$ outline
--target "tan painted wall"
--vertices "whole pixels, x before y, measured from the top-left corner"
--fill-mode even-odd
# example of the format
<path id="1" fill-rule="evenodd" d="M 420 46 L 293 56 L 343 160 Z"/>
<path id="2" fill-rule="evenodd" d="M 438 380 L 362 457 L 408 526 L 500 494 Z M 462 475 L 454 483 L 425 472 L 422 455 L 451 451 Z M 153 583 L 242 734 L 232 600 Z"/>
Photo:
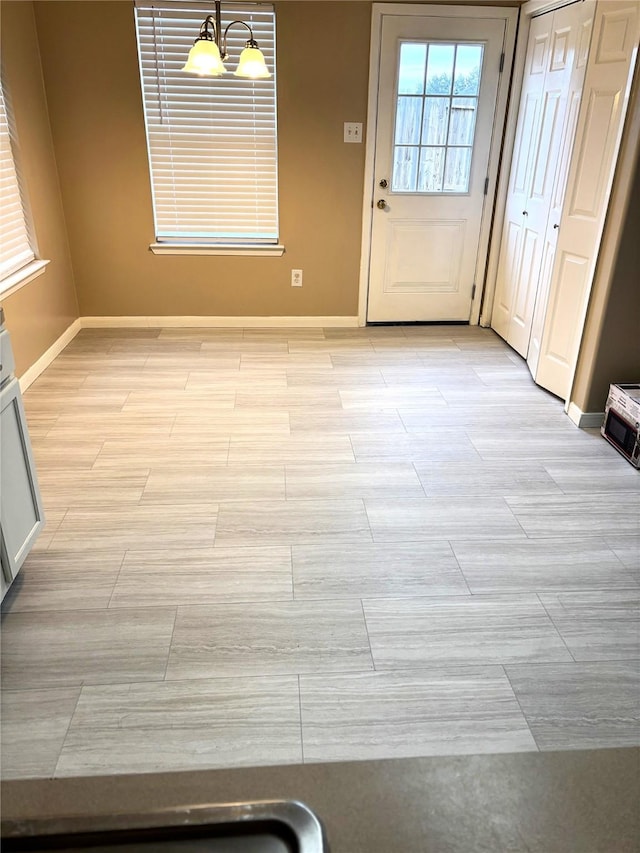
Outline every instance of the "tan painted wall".
<path id="1" fill-rule="evenodd" d="M 287 250 L 282 258 L 155 256 L 147 249 L 154 236 L 132 2 L 35 2 L 43 67 L 75 273 L 81 315 L 210 315 L 214 316 L 273 315 L 356 315 L 360 253 L 364 160 L 364 146 L 343 143 L 343 122 L 366 120 L 370 11 L 369 2 L 277 2 L 279 168 L 281 239 Z M 290 268 L 304 269 L 303 288 L 290 287 Z"/>
<path id="2" fill-rule="evenodd" d="M 78 316 L 78 310 L 53 147 L 49 125 L 32 2 L 5 2 L 0 5 L 1 44 L 3 69 L 11 95 L 21 152 L 22 174 L 29 197 L 40 256 L 52 260 L 45 272 L 39 277 L 8 297 L 0 298 L 5 313 L 15 355 L 17 375 L 21 375 L 44 353 Z"/>
<path id="3" fill-rule="evenodd" d="M 632 201 L 623 236 L 621 248 L 618 256 L 610 294 L 605 313 L 601 343 L 594 368 L 587 406 L 589 411 L 603 411 L 610 382 L 632 383 L 640 380 L 640 168 L 636 173 Z"/>

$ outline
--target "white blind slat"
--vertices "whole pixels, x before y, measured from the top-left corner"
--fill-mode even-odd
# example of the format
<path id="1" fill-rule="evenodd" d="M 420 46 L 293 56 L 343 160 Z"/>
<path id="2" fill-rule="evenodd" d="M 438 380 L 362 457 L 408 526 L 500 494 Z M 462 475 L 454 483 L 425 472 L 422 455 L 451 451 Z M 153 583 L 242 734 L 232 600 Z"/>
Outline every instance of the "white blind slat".
<path id="1" fill-rule="evenodd" d="M 4 81 L 0 87 L 0 281 L 16 272 L 35 259 L 35 255 L 27 222 L 25 205 L 14 155 L 14 146 L 12 141 L 15 137 L 15 130 L 7 107 L 4 89 Z"/>
<path id="2" fill-rule="evenodd" d="M 222 29 L 233 20 L 245 20 L 252 28 L 273 77 L 255 81 L 237 78 L 231 74 L 249 35 L 244 27 L 234 27 L 228 32 L 229 72 L 221 78 L 201 78 L 181 72 L 203 20 L 211 13 L 211 4 L 136 1 L 136 26 L 157 240 L 230 241 L 236 240 L 278 242 L 276 85 L 275 80 L 275 18 L 272 6 L 235 3 L 224 4 Z"/>

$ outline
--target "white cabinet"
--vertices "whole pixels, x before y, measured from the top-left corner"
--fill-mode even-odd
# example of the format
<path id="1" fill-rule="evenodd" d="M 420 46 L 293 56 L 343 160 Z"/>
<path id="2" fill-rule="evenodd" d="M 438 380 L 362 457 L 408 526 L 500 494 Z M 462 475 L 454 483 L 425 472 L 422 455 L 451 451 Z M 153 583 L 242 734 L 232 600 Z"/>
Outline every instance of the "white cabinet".
<path id="1" fill-rule="evenodd" d="M 0 375 L 6 377 L 0 391 L 0 547 L 1 579 L 0 590 L 3 597 L 18 572 L 44 524 L 44 517 L 18 379 L 11 378 L 12 358 L 5 331 L 0 340 L 3 359 Z"/>

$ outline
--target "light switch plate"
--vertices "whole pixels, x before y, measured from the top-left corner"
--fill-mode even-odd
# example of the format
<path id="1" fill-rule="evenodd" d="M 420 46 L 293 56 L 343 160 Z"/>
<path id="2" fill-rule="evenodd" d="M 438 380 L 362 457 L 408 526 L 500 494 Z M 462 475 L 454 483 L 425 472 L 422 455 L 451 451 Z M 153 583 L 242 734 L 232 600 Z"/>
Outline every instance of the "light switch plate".
<path id="1" fill-rule="evenodd" d="M 362 143 L 362 138 L 363 124 L 360 122 L 344 122 L 344 143 Z"/>

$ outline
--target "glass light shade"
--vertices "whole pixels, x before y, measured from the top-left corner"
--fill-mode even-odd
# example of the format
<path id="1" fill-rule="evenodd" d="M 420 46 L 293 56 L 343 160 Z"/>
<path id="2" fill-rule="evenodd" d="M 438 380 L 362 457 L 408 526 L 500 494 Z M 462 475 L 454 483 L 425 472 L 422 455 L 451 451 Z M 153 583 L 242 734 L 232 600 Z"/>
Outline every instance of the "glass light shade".
<path id="1" fill-rule="evenodd" d="M 189 53 L 187 61 L 182 70 L 183 71 L 196 74 L 202 76 L 219 76 L 225 73 L 226 69 L 222 61 L 219 49 L 214 41 L 207 39 L 197 39 Z"/>
<path id="2" fill-rule="evenodd" d="M 255 79 L 272 77 L 267 68 L 263 54 L 258 48 L 252 47 L 246 47 L 241 53 L 237 69 L 234 73 L 236 76 Z"/>

